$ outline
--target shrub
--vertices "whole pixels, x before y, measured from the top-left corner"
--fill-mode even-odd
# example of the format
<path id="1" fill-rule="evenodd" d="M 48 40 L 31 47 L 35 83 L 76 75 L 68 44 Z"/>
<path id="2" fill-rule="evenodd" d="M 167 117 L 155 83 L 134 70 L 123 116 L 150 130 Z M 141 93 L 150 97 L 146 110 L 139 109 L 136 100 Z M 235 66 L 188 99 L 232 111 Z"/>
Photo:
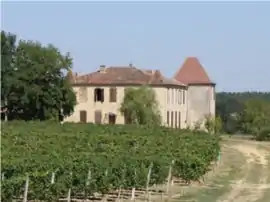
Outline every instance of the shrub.
<path id="1" fill-rule="evenodd" d="M 258 133 L 255 138 L 257 139 L 255 140 L 262 141 L 270 141 L 270 128 L 265 128 L 263 129 L 259 132 Z"/>

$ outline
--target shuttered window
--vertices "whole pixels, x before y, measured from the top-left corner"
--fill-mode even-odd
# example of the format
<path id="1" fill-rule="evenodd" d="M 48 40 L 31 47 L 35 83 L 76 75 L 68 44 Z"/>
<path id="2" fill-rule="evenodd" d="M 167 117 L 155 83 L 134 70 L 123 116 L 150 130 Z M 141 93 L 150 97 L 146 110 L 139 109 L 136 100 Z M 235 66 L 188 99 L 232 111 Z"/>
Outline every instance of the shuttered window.
<path id="1" fill-rule="evenodd" d="M 171 115 L 171 127 L 175 126 L 174 125 L 174 112 L 172 110 Z"/>
<path id="2" fill-rule="evenodd" d="M 178 112 L 178 127 L 181 128 L 181 112 Z"/>
<path id="3" fill-rule="evenodd" d="M 87 121 L 87 112 L 85 110 L 81 110 L 83 111 L 80 111 L 80 122 L 82 123 L 86 123 Z"/>
<path id="4" fill-rule="evenodd" d="M 178 126 L 178 124 L 177 115 L 178 115 L 176 111 L 174 112 L 175 114 L 175 128 L 179 127 Z"/>
<path id="5" fill-rule="evenodd" d="M 117 100 L 117 88 L 110 88 L 110 102 L 116 102 Z"/>
<path id="6" fill-rule="evenodd" d="M 185 104 L 186 94 L 185 90 L 183 90 L 183 104 Z"/>
<path id="7" fill-rule="evenodd" d="M 96 110 L 95 113 L 95 124 L 101 124 L 102 122 L 102 111 L 98 110 Z"/>
<path id="8" fill-rule="evenodd" d="M 167 125 L 170 126 L 170 113 L 171 112 L 167 111 Z"/>

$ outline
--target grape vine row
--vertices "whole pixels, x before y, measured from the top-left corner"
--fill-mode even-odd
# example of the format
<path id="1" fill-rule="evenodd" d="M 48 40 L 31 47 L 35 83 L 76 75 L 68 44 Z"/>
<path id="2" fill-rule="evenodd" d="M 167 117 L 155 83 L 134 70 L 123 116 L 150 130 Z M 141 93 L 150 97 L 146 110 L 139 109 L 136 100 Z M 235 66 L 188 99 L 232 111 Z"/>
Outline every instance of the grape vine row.
<path id="1" fill-rule="evenodd" d="M 13 198 L 22 196 L 26 177 L 29 176 L 29 198 L 46 201 L 55 201 L 67 193 L 70 188 L 73 194 L 83 193 L 86 197 L 96 192 L 104 193 L 120 187 L 129 188 L 145 188 L 150 165 L 152 165 L 150 185 L 164 183 L 168 175 L 168 171 L 172 161 L 174 161 L 172 175 L 187 181 L 197 180 L 208 171 L 210 163 L 218 157 L 219 147 L 219 137 L 201 132 L 195 132 L 162 128 L 151 128 L 142 126 L 124 125 L 108 125 L 76 124 L 66 123 L 62 125 L 51 122 L 11 122 L 2 124 L 2 143 L 1 147 L 2 165 L 2 172 L 5 176 L 2 180 L 1 197 L 2 201 L 9 201 Z"/>

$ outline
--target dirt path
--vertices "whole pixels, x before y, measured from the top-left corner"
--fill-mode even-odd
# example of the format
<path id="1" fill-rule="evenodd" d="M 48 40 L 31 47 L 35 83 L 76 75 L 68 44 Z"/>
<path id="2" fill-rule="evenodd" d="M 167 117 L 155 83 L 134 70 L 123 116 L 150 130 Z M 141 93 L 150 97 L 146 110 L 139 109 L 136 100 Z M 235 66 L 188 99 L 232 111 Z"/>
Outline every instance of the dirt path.
<path id="1" fill-rule="evenodd" d="M 226 138 L 223 142 L 221 152 L 222 152 L 221 159 L 214 167 L 214 169 L 205 175 L 205 182 L 203 185 L 195 183 L 187 186 L 185 185 L 174 184 L 170 189 L 170 197 L 166 194 L 162 195 L 158 194 L 152 194 L 150 201 L 155 202 L 162 202 L 166 201 L 173 202 L 246 202 L 269 202 L 270 194 L 270 143 L 262 143 L 253 141 L 230 138 Z M 136 201 L 140 201 L 136 197 Z"/>
<path id="2" fill-rule="evenodd" d="M 267 159 L 268 151 L 262 148 L 258 149 L 258 144 L 252 143 L 252 144 L 245 140 L 245 144 L 239 144 L 233 145 L 228 147 L 235 149 L 242 153 L 245 156 L 246 160 L 247 169 L 246 169 L 244 177 L 231 184 L 231 191 L 224 196 L 221 196 L 218 202 L 255 202 L 263 196 L 265 189 L 270 189 L 270 184 L 267 184 L 267 181 L 270 170 L 269 167 L 269 163 Z M 252 169 L 257 171 L 252 173 Z"/>
<path id="3" fill-rule="evenodd" d="M 206 178 L 206 183 L 202 186 L 174 187 L 174 193 L 172 197 L 174 202 L 182 202 L 186 201 L 201 202 L 269 202 L 270 186 L 270 143 L 262 143 L 253 141 L 230 138 L 223 141 L 222 152 L 222 158 L 215 170 L 210 172 Z"/>

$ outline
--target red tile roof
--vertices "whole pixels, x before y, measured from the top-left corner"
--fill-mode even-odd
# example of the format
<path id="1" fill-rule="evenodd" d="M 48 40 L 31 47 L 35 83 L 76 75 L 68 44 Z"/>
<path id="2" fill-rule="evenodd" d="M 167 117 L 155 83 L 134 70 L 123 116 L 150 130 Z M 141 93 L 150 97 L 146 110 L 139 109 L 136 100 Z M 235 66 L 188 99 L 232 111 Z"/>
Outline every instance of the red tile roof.
<path id="1" fill-rule="evenodd" d="M 177 72 L 174 77 L 177 81 L 181 82 L 188 85 L 189 84 L 214 84 L 209 78 L 205 70 L 196 57 L 188 57 L 184 62 L 180 69 Z"/>
<path id="2" fill-rule="evenodd" d="M 137 68 L 133 66 L 127 66 L 125 67 L 103 67 L 99 70 L 95 72 L 88 74 L 83 75 L 73 74 L 70 71 L 68 74 L 69 79 L 71 80 L 74 85 L 78 84 L 107 85 L 111 85 L 115 84 L 122 85 L 128 84 L 132 85 L 147 85 L 145 84 L 154 85 L 179 85 L 186 86 L 180 82 L 173 79 L 169 79 L 164 77 L 159 70 L 142 70 Z"/>

